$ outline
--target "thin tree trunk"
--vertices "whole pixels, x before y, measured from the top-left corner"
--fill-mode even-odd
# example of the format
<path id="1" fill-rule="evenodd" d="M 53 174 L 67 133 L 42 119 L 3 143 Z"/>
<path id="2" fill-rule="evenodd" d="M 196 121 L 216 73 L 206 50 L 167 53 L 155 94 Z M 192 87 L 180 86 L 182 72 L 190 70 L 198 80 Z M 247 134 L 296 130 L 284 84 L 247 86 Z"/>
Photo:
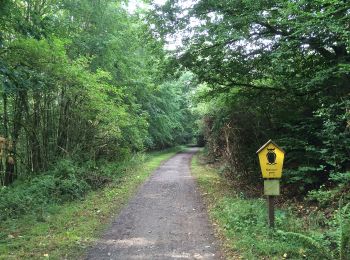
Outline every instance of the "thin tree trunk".
<path id="1" fill-rule="evenodd" d="M 39 142 L 40 125 L 40 94 L 38 93 L 34 93 L 33 96 L 34 101 L 33 114 L 33 118 L 32 129 L 30 137 L 32 145 L 31 147 L 32 151 L 32 153 L 33 171 L 36 173 L 42 170 L 41 148 L 40 141 Z"/>
<path id="2" fill-rule="evenodd" d="M 8 139 L 8 119 L 7 102 L 8 102 L 7 95 L 6 93 L 3 93 L 3 117 L 4 119 L 3 124 L 4 134 L 4 138 Z"/>
<path id="3" fill-rule="evenodd" d="M 58 148 L 58 154 L 62 154 L 62 152 L 67 151 L 68 133 L 68 122 L 67 124 L 68 116 L 68 112 L 70 103 L 69 100 L 66 100 L 65 93 L 64 89 L 62 89 L 61 96 L 60 110 L 58 126 L 57 144 Z"/>

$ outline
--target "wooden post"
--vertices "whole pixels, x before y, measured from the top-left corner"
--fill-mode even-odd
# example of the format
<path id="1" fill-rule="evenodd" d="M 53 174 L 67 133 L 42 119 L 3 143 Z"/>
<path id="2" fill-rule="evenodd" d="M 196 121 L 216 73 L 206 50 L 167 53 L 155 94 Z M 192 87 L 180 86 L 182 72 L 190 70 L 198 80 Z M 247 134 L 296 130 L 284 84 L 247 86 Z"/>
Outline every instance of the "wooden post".
<path id="1" fill-rule="evenodd" d="M 274 221 L 275 223 L 275 218 L 274 205 L 275 207 L 274 202 L 274 196 L 269 195 L 268 197 L 267 195 L 268 209 L 268 218 L 269 226 L 270 228 L 274 228 L 275 224 Z"/>
<path id="2" fill-rule="evenodd" d="M 257 152 L 259 159 L 260 166 L 263 179 L 264 177 L 264 193 L 267 197 L 268 219 L 269 228 L 273 229 L 275 226 L 275 214 L 274 210 L 275 204 L 274 200 L 276 196 L 280 195 L 280 180 L 282 176 L 282 172 L 285 153 L 286 152 L 282 149 L 275 143 L 271 140 L 270 140 L 262 146 Z"/>

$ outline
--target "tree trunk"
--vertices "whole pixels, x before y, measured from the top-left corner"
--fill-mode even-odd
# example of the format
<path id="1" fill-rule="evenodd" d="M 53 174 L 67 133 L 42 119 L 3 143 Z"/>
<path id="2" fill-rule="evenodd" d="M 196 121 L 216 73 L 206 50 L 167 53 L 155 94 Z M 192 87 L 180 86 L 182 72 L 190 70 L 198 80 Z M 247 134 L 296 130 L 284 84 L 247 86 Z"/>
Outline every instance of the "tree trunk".
<path id="1" fill-rule="evenodd" d="M 66 100 L 65 93 L 64 89 L 62 89 L 61 96 L 60 110 L 58 126 L 57 142 L 58 150 L 58 154 L 62 154 L 67 151 L 68 131 L 68 126 L 67 122 L 68 118 L 68 112 L 70 103 L 69 100 Z"/>
<path id="2" fill-rule="evenodd" d="M 32 161 L 33 173 L 37 173 L 42 170 L 41 146 L 39 141 L 40 125 L 40 94 L 38 93 L 34 93 L 33 95 L 34 105 L 33 110 L 33 114 L 32 129 L 30 133 L 31 146 L 32 154 Z"/>

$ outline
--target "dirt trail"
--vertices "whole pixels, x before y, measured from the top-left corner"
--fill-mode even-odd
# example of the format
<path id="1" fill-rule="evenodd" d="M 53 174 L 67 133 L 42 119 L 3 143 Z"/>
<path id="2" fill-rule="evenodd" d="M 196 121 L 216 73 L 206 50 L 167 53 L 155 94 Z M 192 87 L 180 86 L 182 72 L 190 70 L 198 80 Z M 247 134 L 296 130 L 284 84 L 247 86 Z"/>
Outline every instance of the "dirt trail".
<path id="1" fill-rule="evenodd" d="M 189 164 L 192 156 L 197 150 L 193 148 L 186 152 L 180 153 L 170 159 L 157 169 L 146 183 L 140 189 L 136 195 L 122 211 L 99 241 L 89 252 L 86 259 L 170 259 L 221 259 L 211 225 L 193 178 L 190 174 Z"/>

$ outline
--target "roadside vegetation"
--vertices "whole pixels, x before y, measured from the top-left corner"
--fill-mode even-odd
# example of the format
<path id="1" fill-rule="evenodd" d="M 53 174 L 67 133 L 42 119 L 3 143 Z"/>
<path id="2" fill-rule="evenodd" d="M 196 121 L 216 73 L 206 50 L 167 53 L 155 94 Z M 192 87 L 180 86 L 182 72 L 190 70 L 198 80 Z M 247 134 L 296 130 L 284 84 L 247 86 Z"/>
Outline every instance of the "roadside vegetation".
<path id="1" fill-rule="evenodd" d="M 85 195 L 81 194 L 62 200 L 64 196 L 54 192 L 62 187 L 52 187 L 51 179 L 47 180 L 44 175 L 43 181 L 38 184 L 38 180 L 32 180 L 32 183 L 16 185 L 14 189 L 24 188 L 20 192 L 26 195 L 13 202 L 14 212 L 8 218 L 0 220 L 0 259 L 38 259 L 48 257 L 52 259 L 76 259 L 82 257 L 88 246 L 92 245 L 99 237 L 101 233 L 111 221 L 111 216 L 116 215 L 134 193 L 141 183 L 163 162 L 182 149 L 178 147 L 160 152 L 136 155 L 130 160 L 123 163 L 111 163 L 102 168 L 109 180 L 102 189 L 92 190 Z M 4 212 L 9 206 L 2 203 L 7 200 L 1 197 L 0 212 Z M 69 190 L 62 194 L 80 191 L 76 189 Z M 12 192 L 12 196 L 19 196 L 17 192 Z"/>
<path id="2" fill-rule="evenodd" d="M 327 218 L 323 211 L 314 211 L 307 215 L 300 215 L 294 205 L 282 202 L 278 204 L 276 214 L 276 228 L 272 231 L 267 225 L 267 209 L 265 200 L 262 195 L 258 198 L 249 198 L 232 183 L 228 182 L 217 166 L 207 164 L 206 158 L 203 152 L 194 156 L 192 163 L 192 173 L 196 178 L 203 196 L 208 206 L 210 216 L 216 227 L 218 236 L 222 238 L 227 259 L 340 259 L 344 260 L 349 259 L 350 251 L 350 206 L 339 205 L 338 210 L 331 216 Z"/>

